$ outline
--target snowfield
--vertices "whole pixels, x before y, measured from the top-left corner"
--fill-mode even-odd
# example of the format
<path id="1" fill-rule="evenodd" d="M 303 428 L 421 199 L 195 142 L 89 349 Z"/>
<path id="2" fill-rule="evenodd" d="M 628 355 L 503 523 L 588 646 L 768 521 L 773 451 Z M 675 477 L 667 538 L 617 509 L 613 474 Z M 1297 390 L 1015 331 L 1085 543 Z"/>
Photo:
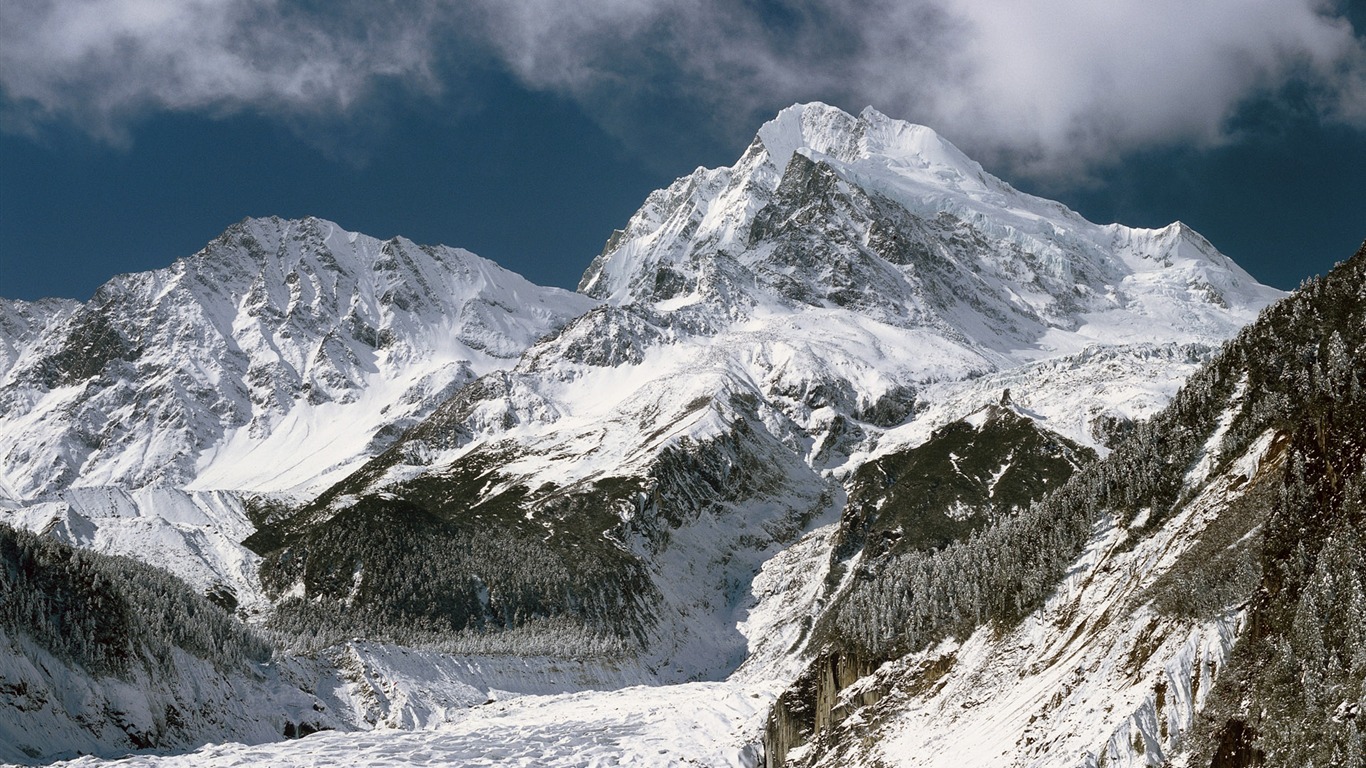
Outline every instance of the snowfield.
<path id="1" fill-rule="evenodd" d="M 230 766 L 561 766 L 698 766 L 748 768 L 763 765 L 757 743 L 767 709 L 777 690 L 748 691 L 722 683 L 691 684 L 513 698 L 467 709 L 453 721 L 427 731 L 320 732 L 297 740 L 252 746 L 237 744 L 208 745 L 190 754 L 171 756 L 134 755 L 116 762 L 123 766 L 184 766 L 226 768 Z M 64 766 L 105 766 L 111 763 L 92 757 L 58 763 Z"/>

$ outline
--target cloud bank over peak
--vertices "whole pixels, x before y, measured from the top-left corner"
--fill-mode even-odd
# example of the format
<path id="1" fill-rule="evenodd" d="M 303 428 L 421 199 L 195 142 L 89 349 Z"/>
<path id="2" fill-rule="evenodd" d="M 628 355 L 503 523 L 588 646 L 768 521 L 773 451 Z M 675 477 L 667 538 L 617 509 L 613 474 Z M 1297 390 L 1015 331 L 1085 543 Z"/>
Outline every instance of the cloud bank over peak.
<path id="1" fill-rule="evenodd" d="M 625 142 L 643 150 L 651 141 L 649 123 L 662 106 L 698 117 L 688 126 L 729 142 L 742 141 L 758 123 L 785 104 L 816 98 L 856 109 L 870 103 L 888 114 L 930 125 L 976 156 L 1040 178 L 1080 178 L 1118 154 L 1169 145 L 1210 146 L 1230 138 L 1230 118 L 1251 98 L 1270 98 L 1291 84 L 1302 87 L 1322 119 L 1366 128 L 1366 44 L 1347 19 L 1348 7 L 1311 0 L 1207 0 L 1197 5 L 1173 0 L 1040 0 L 1026 4 L 1005 0 L 801 0 L 738 4 L 713 0 L 588 0 L 570 4 L 547 0 L 389 3 L 234 0 L 12 0 L 0 6 L 0 118 L 8 130 L 37 131 L 54 122 L 71 122 L 99 137 L 117 140 L 134 120 L 150 111 L 262 112 L 348 119 L 379 83 L 397 81 L 419 93 L 459 90 L 460 66 L 450 53 L 500 66 L 530 88 L 568 96 Z"/>

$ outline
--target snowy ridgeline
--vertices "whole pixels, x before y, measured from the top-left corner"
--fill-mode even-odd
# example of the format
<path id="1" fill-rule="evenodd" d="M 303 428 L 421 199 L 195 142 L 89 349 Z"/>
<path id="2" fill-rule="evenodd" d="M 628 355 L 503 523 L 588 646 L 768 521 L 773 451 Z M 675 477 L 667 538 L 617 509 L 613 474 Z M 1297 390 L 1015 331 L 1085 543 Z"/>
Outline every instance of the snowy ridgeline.
<path id="1" fill-rule="evenodd" d="M 38 750 L 118 752 L 143 743 L 174 751 L 225 740 L 259 742 L 323 728 L 339 731 L 273 745 L 208 747 L 172 761 L 185 764 L 443 762 L 756 765 L 769 707 L 829 638 L 832 619 L 867 583 L 896 591 L 915 505 L 862 480 L 868 467 L 890 468 L 949 427 L 989 441 L 984 406 L 1004 401 L 1033 438 L 947 453 L 959 491 L 939 511 L 953 537 L 1038 541 L 1035 528 L 988 527 L 1028 506 L 1099 454 L 1151 458 L 1124 446 L 1139 420 L 1159 412 L 1216 348 L 1276 296 L 1180 223 L 1157 231 L 1095 225 L 1057 204 L 1012 190 L 932 132 L 868 111 L 856 117 L 819 104 L 785 109 L 732 167 L 699 171 L 652 195 L 585 272 L 582 295 L 540 288 L 463 251 L 367 238 L 322 221 L 248 220 L 171 269 L 113 280 L 88 304 L 0 305 L 0 520 L 88 549 L 153 562 L 184 578 L 202 616 L 225 607 L 308 658 L 245 654 L 225 666 L 219 649 L 184 650 L 168 620 L 150 647 L 65 648 L 48 660 L 11 631 L 12 675 L 50 707 Z M 976 616 L 953 633 L 966 639 L 985 619 L 1035 621 L 1062 574 L 1092 567 L 1077 557 L 1117 535 L 1078 518 L 1009 616 Z M 876 615 L 848 632 L 895 626 L 899 643 L 935 639 Z M 1056 472 L 1037 484 L 1010 479 L 1048 456 Z M 466 654 L 549 652 L 574 646 L 558 658 Z M 893 762 L 930 758 L 933 752 L 883 756 Z M 402 650 L 394 640 L 455 652 Z"/>
<path id="2" fill-rule="evenodd" d="M 401 238 L 381 241 L 315 218 L 293 221 L 272 218 L 242 220 L 195 254 L 164 269 L 115 277 L 87 303 L 0 301 L 0 495 L 23 500 L 42 498 L 74 485 L 169 486 L 266 492 L 313 492 L 357 466 L 472 378 L 510 365 L 534 340 L 595 305 L 592 299 L 536 284 L 461 249 L 421 246 Z"/>

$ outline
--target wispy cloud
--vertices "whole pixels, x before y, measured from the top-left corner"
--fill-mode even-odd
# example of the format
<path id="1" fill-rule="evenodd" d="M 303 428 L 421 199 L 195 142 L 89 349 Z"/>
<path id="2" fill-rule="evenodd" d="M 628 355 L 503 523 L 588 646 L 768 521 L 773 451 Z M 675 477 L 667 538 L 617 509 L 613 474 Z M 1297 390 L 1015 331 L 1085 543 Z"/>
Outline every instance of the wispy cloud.
<path id="1" fill-rule="evenodd" d="M 31 130 L 51 120 L 70 120 L 104 139 L 121 140 L 129 121 L 150 110 L 233 110 L 248 106 L 292 112 L 344 112 L 367 92 L 377 77 L 400 78 L 415 88 L 435 88 L 430 66 L 434 42 L 428 33 L 431 9 L 413 6 L 394 18 L 378 5 L 339 1 L 334 12 L 309 13 L 285 3 L 244 0 L 9 0 L 0 6 L 0 84 L 5 100 L 4 120 L 10 129 Z"/>
<path id="2" fill-rule="evenodd" d="M 958 0 L 953 11 L 968 26 L 967 45 L 957 54 L 963 66 L 961 81 L 948 88 L 931 86 L 926 94 L 929 114 L 967 141 L 1002 148 L 1028 158 L 1042 170 L 1076 170 L 1119 152 L 1170 142 L 1208 144 L 1224 139 L 1228 119 L 1249 96 L 1272 93 L 1294 79 L 1323 88 L 1325 114 L 1336 109 L 1357 87 L 1341 70 L 1366 60 L 1361 43 L 1345 21 L 1319 13 L 1313 0 L 1208 0 L 1194 4 L 1179 0 L 1056 0 L 1029 4 L 1000 0 Z"/>
<path id="3" fill-rule="evenodd" d="M 1319 0 L 1107 0 L 796 0 L 742 4 L 717 0 L 526 0 L 396 3 L 335 2 L 316 5 L 242 0 L 10 0 L 0 6 L 0 79 L 7 125 L 31 129 L 53 120 L 73 120 L 95 134 L 117 138 L 129 121 L 148 110 L 229 110 L 245 108 L 346 116 L 380 80 L 399 80 L 419 90 L 436 91 L 447 52 L 457 48 L 497 62 L 528 86 L 571 96 L 615 134 L 636 142 L 660 105 L 705 116 L 691 125 L 732 139 L 752 130 L 762 117 L 790 101 L 820 98 L 856 107 L 869 103 L 892 115 L 927 123 L 976 154 L 1002 158 L 1034 176 L 1077 177 L 1119 153 L 1168 144 L 1210 145 L 1228 139 L 1229 118 L 1251 97 L 1272 94 L 1292 81 L 1309 87 L 1322 117 L 1366 127 L 1366 47 L 1341 14 Z"/>
<path id="4" fill-rule="evenodd" d="M 1317 0 L 1106 0 L 864 0 L 860 2 L 792 0 L 755 11 L 751 5 L 695 0 L 684 5 L 633 3 L 622 25 L 611 15 L 583 28 L 540 13 L 531 29 L 506 18 L 485 32 L 506 50 L 535 50 L 533 54 L 505 59 L 528 84 L 570 92 L 608 115 L 634 99 L 642 85 L 630 77 L 641 65 L 629 52 L 649 51 L 679 74 L 666 82 L 685 98 L 747 130 L 774 109 L 795 100 L 822 98 L 855 107 L 871 103 L 886 113 L 931 125 L 976 155 L 1012 164 L 1016 172 L 1074 179 L 1120 153 L 1166 144 L 1211 145 L 1229 139 L 1229 118 L 1250 98 L 1273 94 L 1292 81 L 1313 90 L 1322 117 L 1366 126 L 1366 47 L 1345 19 Z M 527 45 L 548 38 L 553 45 Z"/>

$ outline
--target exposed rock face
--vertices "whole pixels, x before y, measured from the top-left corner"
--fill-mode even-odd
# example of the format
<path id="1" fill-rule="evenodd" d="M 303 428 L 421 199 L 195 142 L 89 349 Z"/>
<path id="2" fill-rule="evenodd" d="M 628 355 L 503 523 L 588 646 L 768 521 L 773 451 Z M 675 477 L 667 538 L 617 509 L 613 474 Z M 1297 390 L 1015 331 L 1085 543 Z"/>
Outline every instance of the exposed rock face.
<path id="1" fill-rule="evenodd" d="M 791 108 L 765 126 L 734 167 L 698 171 L 651 196 L 586 271 L 580 288 L 604 303 L 528 349 L 516 366 L 473 382 L 368 465 L 253 538 L 275 595 L 294 595 L 301 609 L 373 596 L 361 574 L 386 570 L 372 530 L 356 534 L 356 522 L 390 515 L 440 541 L 491 541 L 520 530 L 518 551 L 537 551 L 562 562 L 612 562 L 614 568 L 548 569 L 550 600 L 503 572 L 516 556 L 463 560 L 441 577 L 461 608 L 408 617 L 418 599 L 384 622 L 432 620 L 459 630 L 486 625 L 482 612 L 502 605 L 492 626 L 511 628 L 534 619 L 571 617 L 631 643 L 670 678 L 714 678 L 737 668 L 751 641 L 735 631 L 756 569 L 816 523 L 836 520 L 849 493 L 858 508 L 874 503 L 869 472 L 896 473 L 896 462 L 934 432 L 1012 391 L 1012 406 L 987 413 L 977 457 L 924 512 L 911 509 L 925 488 L 906 486 L 883 511 L 844 512 L 851 521 L 829 579 L 832 588 L 863 541 L 919 527 L 915 547 L 939 546 L 1037 498 L 1087 460 L 1095 421 L 1149 414 L 1208 350 L 1275 296 L 1181 224 L 1157 231 L 1095 226 L 1057 204 L 1024 195 L 989 175 L 930 130 L 894 121 L 870 110 L 857 118 L 821 104 Z M 946 449 L 920 463 L 945 471 L 956 461 Z M 1191 279 L 1217 288 L 1220 298 L 1190 287 Z M 625 594 L 622 606 L 587 595 Z"/>
<path id="2" fill-rule="evenodd" d="M 854 696 L 841 696 L 851 685 L 873 673 L 878 666 L 850 655 L 831 654 L 820 656 L 811 663 L 803 674 L 776 701 L 770 713 L 764 734 L 765 764 L 769 768 L 782 768 L 792 751 L 824 736 L 840 726 L 856 708 L 873 706 L 882 698 L 883 692 L 875 689 L 865 690 Z"/>
<path id="3" fill-rule="evenodd" d="M 463 250 L 420 246 L 400 238 L 381 242 L 320 219 L 241 221 L 195 255 L 166 269 L 114 278 L 86 304 L 5 302 L 0 308 L 0 479 L 14 499 L 34 499 L 75 485 L 184 486 L 264 492 L 314 487 L 372 455 L 467 382 L 496 368 L 509 366 L 532 341 L 591 307 L 593 302 L 561 290 L 541 288 Z"/>

